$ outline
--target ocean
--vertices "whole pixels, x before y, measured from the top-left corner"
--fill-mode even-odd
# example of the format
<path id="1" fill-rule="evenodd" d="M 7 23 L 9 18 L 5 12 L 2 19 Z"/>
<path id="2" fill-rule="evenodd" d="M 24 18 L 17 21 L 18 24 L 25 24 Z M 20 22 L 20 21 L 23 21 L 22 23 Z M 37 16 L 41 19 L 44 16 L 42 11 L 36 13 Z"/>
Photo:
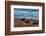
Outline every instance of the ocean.
<path id="1" fill-rule="evenodd" d="M 34 19 L 39 19 L 39 9 L 28 9 L 18 8 L 14 8 L 14 16 L 17 18 L 26 18 L 31 19 L 29 18 Z"/>

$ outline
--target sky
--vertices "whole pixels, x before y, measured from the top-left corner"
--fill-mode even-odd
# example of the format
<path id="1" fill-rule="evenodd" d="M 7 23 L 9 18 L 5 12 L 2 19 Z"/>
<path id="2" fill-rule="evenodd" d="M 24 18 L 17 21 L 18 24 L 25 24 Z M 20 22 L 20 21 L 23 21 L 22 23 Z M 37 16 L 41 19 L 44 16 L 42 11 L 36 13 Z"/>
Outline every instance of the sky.
<path id="1" fill-rule="evenodd" d="M 18 8 L 14 8 L 14 16 L 16 16 L 16 18 L 27 18 L 38 19 L 39 17 L 39 9 L 30 9 Z"/>

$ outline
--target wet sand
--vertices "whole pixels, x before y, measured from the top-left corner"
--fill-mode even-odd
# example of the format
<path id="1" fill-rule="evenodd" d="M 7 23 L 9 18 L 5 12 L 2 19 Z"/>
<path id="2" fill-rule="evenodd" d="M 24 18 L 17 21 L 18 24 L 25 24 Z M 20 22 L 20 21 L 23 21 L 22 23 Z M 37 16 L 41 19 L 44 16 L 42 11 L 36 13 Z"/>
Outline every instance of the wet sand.
<path id="1" fill-rule="evenodd" d="M 14 27 L 29 27 L 38 26 L 39 22 L 38 20 L 31 19 L 19 18 L 14 18 Z"/>

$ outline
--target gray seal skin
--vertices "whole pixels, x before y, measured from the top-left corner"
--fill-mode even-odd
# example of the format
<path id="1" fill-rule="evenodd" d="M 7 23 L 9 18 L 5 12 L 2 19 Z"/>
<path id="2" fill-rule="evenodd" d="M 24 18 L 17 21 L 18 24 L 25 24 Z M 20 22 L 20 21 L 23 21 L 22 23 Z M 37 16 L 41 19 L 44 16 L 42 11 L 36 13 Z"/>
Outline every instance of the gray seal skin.
<path id="1" fill-rule="evenodd" d="M 28 20 L 24 18 L 25 19 L 22 19 L 24 25 L 32 25 L 33 23 L 32 19 L 29 20 L 28 18 Z"/>

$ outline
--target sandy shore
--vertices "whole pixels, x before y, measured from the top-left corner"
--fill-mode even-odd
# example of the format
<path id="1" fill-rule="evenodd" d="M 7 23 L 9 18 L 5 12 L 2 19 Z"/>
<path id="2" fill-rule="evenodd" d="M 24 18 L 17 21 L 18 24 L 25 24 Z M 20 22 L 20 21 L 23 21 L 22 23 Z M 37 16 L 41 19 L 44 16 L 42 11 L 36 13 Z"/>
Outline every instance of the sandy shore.
<path id="1" fill-rule="evenodd" d="M 38 20 L 31 19 L 19 18 L 14 18 L 14 27 L 29 27 L 34 26 L 38 26 L 38 22 L 39 24 Z"/>

